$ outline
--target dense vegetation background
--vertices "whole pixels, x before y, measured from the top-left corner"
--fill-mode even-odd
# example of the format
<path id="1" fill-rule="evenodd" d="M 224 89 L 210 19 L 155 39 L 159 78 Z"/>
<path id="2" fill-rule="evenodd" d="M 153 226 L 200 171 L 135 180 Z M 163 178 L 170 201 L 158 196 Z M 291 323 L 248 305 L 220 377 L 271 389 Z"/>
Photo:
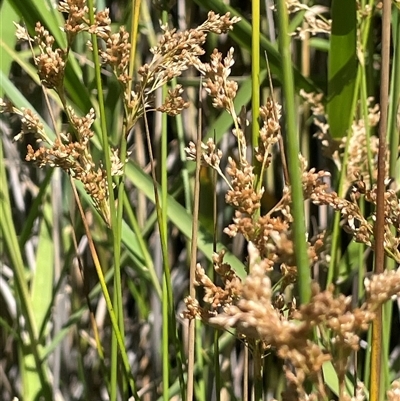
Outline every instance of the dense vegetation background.
<path id="1" fill-rule="evenodd" d="M 225 1 L 213 0 L 143 1 L 98 1 L 3 0 L 0 6 L 0 133 L 1 258 L 0 277 L 0 398 L 4 400 L 123 400 L 132 399 L 245 400 L 249 399 L 284 400 L 399 400 L 400 349 L 399 310 L 400 216 L 399 189 L 400 19 L 399 2 L 355 1 Z M 387 141 L 379 152 L 378 132 Z M 381 28 L 387 26 L 391 39 Z"/>

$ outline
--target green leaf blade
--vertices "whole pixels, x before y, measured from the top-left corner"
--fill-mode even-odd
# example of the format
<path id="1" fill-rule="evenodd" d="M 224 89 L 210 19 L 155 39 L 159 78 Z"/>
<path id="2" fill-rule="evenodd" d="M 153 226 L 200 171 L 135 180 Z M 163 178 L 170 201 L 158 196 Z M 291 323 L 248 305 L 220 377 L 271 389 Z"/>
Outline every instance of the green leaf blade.
<path id="1" fill-rule="evenodd" d="M 351 121 L 352 108 L 357 72 L 357 44 L 356 40 L 357 28 L 356 5 L 355 0 L 334 0 L 332 4 L 332 30 L 330 44 L 328 72 L 328 99 L 327 110 L 331 136 L 334 138 L 341 138 L 345 136 L 349 128 L 349 121 Z"/>

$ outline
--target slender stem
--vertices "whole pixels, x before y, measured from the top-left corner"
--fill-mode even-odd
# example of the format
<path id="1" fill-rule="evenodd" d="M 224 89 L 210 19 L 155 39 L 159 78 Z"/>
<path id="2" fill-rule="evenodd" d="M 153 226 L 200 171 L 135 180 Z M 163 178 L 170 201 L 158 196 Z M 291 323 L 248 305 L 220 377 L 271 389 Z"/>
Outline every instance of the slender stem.
<path id="1" fill-rule="evenodd" d="M 400 9 L 393 8 L 392 12 L 392 35 L 393 51 L 390 94 L 388 116 L 388 131 L 390 153 L 389 174 L 390 177 L 396 177 L 396 165 L 398 157 L 399 135 L 397 120 L 397 112 L 400 106 Z M 389 351 L 391 335 L 393 303 L 389 302 L 383 306 L 383 339 L 382 343 L 383 349 L 383 359 L 382 361 L 383 371 L 384 389 L 388 388 L 390 381 L 390 375 L 391 369 L 389 361 Z M 397 266 L 395 259 L 386 256 L 386 270 L 394 270 Z M 395 228 L 392 226 L 392 232 L 395 237 Z"/>
<path id="2" fill-rule="evenodd" d="M 398 157 L 399 135 L 397 119 L 398 112 L 400 105 L 400 9 L 395 9 L 394 7 L 392 19 L 393 33 L 393 39 L 392 39 L 394 54 L 393 52 L 392 71 L 391 93 L 388 116 L 388 132 L 390 144 L 390 176 L 395 176 L 396 165 Z"/>
<path id="3" fill-rule="evenodd" d="M 113 183 L 111 157 L 107 129 L 103 90 L 100 64 L 98 54 L 98 49 L 97 36 L 92 32 L 91 38 L 93 49 L 93 55 L 95 70 L 95 76 L 99 105 L 101 133 L 101 138 L 104 151 L 103 155 L 107 177 L 109 201 L 110 219 L 108 223 L 111 229 L 110 231 L 113 241 L 113 253 L 115 269 L 114 280 L 113 305 L 116 315 L 117 323 L 121 334 L 124 338 L 124 323 L 122 305 L 122 295 L 120 276 L 121 231 L 120 233 L 121 223 L 118 224 L 118 218 L 115 204 Z M 111 339 L 111 389 L 110 400 L 117 400 L 118 354 L 117 340 L 114 332 Z M 89 0 L 88 3 L 90 23 L 94 25 L 94 0 Z"/>
<path id="4" fill-rule="evenodd" d="M 244 349 L 243 356 L 244 360 L 243 379 L 243 396 L 242 394 L 243 401 L 248 401 L 249 381 L 249 350 L 248 343 L 244 343 Z"/>
<path id="5" fill-rule="evenodd" d="M 182 394 L 185 392 L 182 365 L 182 351 L 179 343 L 177 339 L 176 320 L 173 308 L 174 304 L 173 299 L 172 285 L 167 242 L 167 233 L 164 228 L 166 219 L 167 211 L 166 205 L 162 203 L 157 185 L 157 181 L 155 164 L 146 112 L 144 115 L 144 121 L 147 145 L 148 147 L 155 201 L 158 225 L 160 233 L 161 247 L 163 262 L 164 274 L 162 292 L 162 312 L 163 316 L 162 339 L 163 345 L 162 349 L 163 383 L 163 395 L 164 399 L 168 399 L 169 389 L 169 375 L 170 371 L 169 354 L 170 340 L 172 340 L 175 347 L 179 376 L 179 382 Z M 183 396 L 180 398 L 185 399 Z"/>
<path id="6" fill-rule="evenodd" d="M 213 340 L 214 342 L 213 347 L 214 357 L 214 361 L 215 385 L 215 399 L 216 401 L 220 401 L 221 399 L 221 392 L 222 384 L 220 368 L 220 363 L 219 359 L 220 353 L 221 352 L 219 346 L 219 333 L 217 329 L 214 330 L 214 335 Z"/>
<path id="7" fill-rule="evenodd" d="M 298 130 L 296 126 L 296 117 L 294 87 L 293 74 L 290 47 L 290 37 L 288 31 L 288 11 L 284 0 L 279 0 L 277 3 L 277 9 L 279 32 L 279 49 L 282 56 L 283 87 L 286 122 L 287 145 L 288 157 L 287 156 L 290 178 L 292 201 L 293 226 L 295 241 L 295 252 L 298 275 L 300 302 L 307 303 L 311 296 L 311 281 L 306 239 L 306 233 L 304 207 L 304 200 L 299 159 L 299 145 Z"/>
<path id="8" fill-rule="evenodd" d="M 257 341 L 254 345 L 253 356 L 254 378 L 254 401 L 262 401 L 263 397 L 263 383 L 262 379 L 263 375 L 263 371 L 261 349 L 261 343 Z"/>
<path id="9" fill-rule="evenodd" d="M 102 83 L 100 63 L 98 55 L 98 48 L 97 37 L 95 34 L 91 34 L 91 38 L 93 49 L 93 53 L 95 72 L 95 77 L 97 89 L 99 106 L 100 116 L 101 138 L 102 144 L 104 151 L 104 161 L 107 174 L 107 179 L 109 196 L 110 210 L 110 221 L 111 227 L 116 215 L 113 188 L 113 181 L 111 173 L 111 160 L 108 143 L 108 138 L 106 118 L 103 89 Z M 88 0 L 89 14 L 91 24 L 94 24 L 94 7 L 93 0 Z"/>
<path id="10" fill-rule="evenodd" d="M 161 299 L 162 291 L 160 283 L 155 270 L 153 261 L 150 254 L 143 237 L 143 234 L 139 226 L 139 224 L 135 214 L 129 204 L 129 200 L 125 191 L 124 194 L 124 198 L 123 198 L 125 210 L 130 227 L 132 227 L 133 231 L 136 235 L 139 243 L 141 254 L 142 252 L 145 263 L 149 271 L 150 279 L 158 298 Z"/>
<path id="11" fill-rule="evenodd" d="M 259 132 L 259 123 L 258 123 L 260 103 L 260 0 L 252 0 L 252 49 L 251 53 L 252 65 L 251 77 L 252 83 L 252 97 L 251 101 L 252 113 L 252 145 L 253 149 L 258 146 Z M 255 172 L 258 176 L 258 181 L 256 185 L 257 190 L 261 187 L 263 178 L 261 175 L 261 165 L 253 156 L 253 162 L 255 166 Z"/>
<path id="12" fill-rule="evenodd" d="M 162 371 L 163 381 L 163 393 L 164 399 L 169 400 L 169 380 L 170 374 L 169 351 L 170 335 L 171 331 L 170 322 L 170 309 L 172 306 L 172 297 L 170 281 L 170 267 L 168 262 L 167 219 L 166 215 L 167 205 L 167 153 L 167 115 L 162 113 L 161 120 L 161 161 L 160 177 L 161 183 L 161 199 L 159 199 L 159 210 L 163 213 L 158 213 L 158 218 L 163 258 L 163 269 L 164 273 L 163 284 L 162 319 L 163 325 L 162 332 L 163 346 L 162 361 L 163 367 Z M 162 10 L 161 20 L 163 24 L 168 24 L 168 11 Z M 167 94 L 167 88 L 164 84 L 162 88 L 162 100 L 163 102 Z"/>
<path id="13" fill-rule="evenodd" d="M 375 251 L 374 270 L 375 274 L 381 274 L 385 268 L 384 236 L 385 224 L 385 215 L 384 200 L 385 184 L 386 144 L 389 90 L 390 39 L 391 21 L 391 0 L 383 0 L 382 23 L 382 45 L 381 58 L 382 62 L 381 69 L 380 92 L 380 108 L 379 137 L 378 162 L 378 171 L 376 201 L 375 245 Z M 371 366 L 370 395 L 370 401 L 378 401 L 380 398 L 381 367 L 382 357 L 382 307 L 380 306 L 376 312 L 376 316 L 372 323 Z"/>
<path id="14" fill-rule="evenodd" d="M 368 121 L 368 102 L 367 87 L 365 69 L 365 65 L 361 64 L 360 67 L 361 78 L 360 87 L 360 100 L 365 129 L 367 157 L 368 159 L 368 171 L 370 178 L 370 185 L 372 185 L 373 173 L 372 168 L 373 170 L 373 159 L 371 147 L 370 129 L 370 125 Z"/>
<path id="15" fill-rule="evenodd" d="M 126 376 L 127 375 L 130 388 L 135 400 L 140 400 L 136 390 L 136 385 L 131 372 L 128 358 L 123 340 L 118 324 L 118 320 L 114 311 L 110 296 L 97 253 L 94 244 L 92 237 L 80 200 L 75 184 L 72 177 L 69 178 L 74 195 L 82 220 L 87 237 L 90 251 L 97 274 L 99 279 L 99 283 L 104 297 L 117 343 L 120 349 L 121 357 L 125 371 Z"/>
<path id="16" fill-rule="evenodd" d="M 117 229 L 115 233 L 116 241 L 117 245 L 122 243 L 122 230 L 123 208 L 125 195 L 124 186 L 125 168 L 127 156 L 127 138 L 129 134 L 127 131 L 127 115 L 124 124 L 124 128 L 122 132 L 120 146 L 120 159 L 122 163 L 122 173 L 121 178 L 118 184 L 118 198 L 119 200 L 117 208 Z M 141 0 L 132 0 L 132 7 L 133 9 L 131 25 L 131 46 L 129 66 L 129 76 L 133 77 L 139 26 L 139 21 Z M 115 291 L 118 295 L 118 299 L 116 301 L 120 307 L 120 329 L 123 336 L 124 334 L 122 300 L 122 291 L 121 280 L 120 265 L 116 263 L 115 272 Z M 129 79 L 126 91 L 127 98 L 129 99 L 132 86 L 132 80 Z M 157 280 L 153 280 L 154 284 L 158 284 Z"/>
<path id="17" fill-rule="evenodd" d="M 136 52 L 137 41 L 138 39 L 139 23 L 141 0 L 132 0 L 132 8 L 133 10 L 131 24 L 131 48 L 130 53 L 129 72 L 128 76 L 133 77 L 134 68 Z M 132 80 L 129 80 L 127 88 L 127 94 L 129 95 L 131 91 L 132 87 Z"/>
<path id="18" fill-rule="evenodd" d="M 185 139 L 183 123 L 182 117 L 180 114 L 175 117 L 176 121 L 177 138 L 179 142 L 179 155 L 180 161 L 182 165 L 181 172 L 182 181 L 185 203 L 185 209 L 191 214 L 192 207 L 191 200 L 192 200 L 189 176 L 188 166 L 185 149 L 186 145 L 185 143 Z M 173 86 L 175 87 L 177 83 L 177 79 L 173 79 Z"/>
<path id="19" fill-rule="evenodd" d="M 125 162 L 127 151 L 127 140 L 126 135 L 121 135 L 121 145 L 120 156 L 123 163 L 121 180 L 119 180 L 118 187 L 118 199 L 119 199 L 115 221 L 116 228 L 113 231 L 114 271 L 114 281 L 113 304 L 117 314 L 118 324 L 122 338 L 125 338 L 124 322 L 124 318 L 122 296 L 121 271 L 121 255 L 122 233 L 123 202 L 124 194 L 124 186 Z M 117 356 L 118 354 L 116 337 L 113 335 L 112 350 Z"/>
<path id="20" fill-rule="evenodd" d="M 340 242 L 340 228 L 341 213 L 335 213 L 333 225 L 331 253 L 331 257 L 329 265 L 328 274 L 326 285 L 328 286 L 332 283 L 335 283 L 339 275 L 339 263 L 337 262 L 338 254 L 338 250 Z M 338 197 L 343 198 L 345 195 L 345 187 L 347 167 L 349 156 L 348 148 L 349 146 L 351 133 L 349 130 L 345 148 L 343 154 L 344 154 L 340 174 L 338 186 Z M 361 78 L 361 71 L 359 67 L 357 74 L 355 89 L 353 93 L 352 112 L 350 114 L 348 126 L 350 127 L 356 105 L 358 97 L 358 90 Z"/>
<path id="21" fill-rule="evenodd" d="M 197 258 L 197 239 L 198 227 L 200 191 L 200 179 L 201 157 L 202 152 L 201 147 L 201 134 L 202 130 L 201 111 L 199 108 L 199 118 L 197 134 L 196 149 L 196 168 L 195 172 L 194 195 L 193 216 L 191 250 L 190 268 L 189 289 L 189 294 L 192 299 L 195 299 L 196 294 L 195 289 L 195 283 L 196 279 L 195 275 Z M 187 387 L 187 401 L 192 401 L 194 394 L 194 372 L 195 350 L 195 335 L 196 319 L 189 319 L 188 336 L 188 364 Z"/>
<path id="22" fill-rule="evenodd" d="M 214 357 L 213 360 L 214 369 L 215 385 L 215 401 L 221 401 L 221 395 L 222 383 L 220 367 L 220 360 L 219 358 L 220 354 L 219 341 L 220 333 L 218 329 L 214 329 L 213 344 Z M 213 252 L 216 253 L 217 251 L 218 231 L 217 233 L 218 223 L 218 202 L 217 185 L 218 175 L 216 171 L 214 170 L 211 177 L 212 178 L 213 196 Z M 217 278 L 217 274 L 215 270 L 214 266 L 212 266 L 213 276 L 213 281 L 216 282 Z M 199 110 L 202 110 L 201 97 L 199 92 Z M 216 134 L 214 130 L 214 143 L 216 143 Z M 199 125 L 199 129 L 201 129 L 201 125 Z"/>

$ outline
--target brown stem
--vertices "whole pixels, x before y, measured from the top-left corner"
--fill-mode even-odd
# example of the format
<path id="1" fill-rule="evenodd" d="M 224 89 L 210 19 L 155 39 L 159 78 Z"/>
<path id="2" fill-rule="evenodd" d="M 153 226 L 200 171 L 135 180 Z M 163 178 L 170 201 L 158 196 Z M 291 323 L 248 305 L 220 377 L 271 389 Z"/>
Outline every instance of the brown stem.
<path id="1" fill-rule="evenodd" d="M 388 112 L 389 83 L 390 43 L 391 15 L 391 0 L 383 0 L 382 27 L 382 48 L 381 57 L 382 61 L 381 68 L 380 109 L 379 138 L 378 165 L 377 191 L 376 206 L 375 241 L 375 261 L 374 270 L 375 274 L 381 274 L 384 270 L 385 257 L 384 248 L 384 237 L 385 217 L 384 204 L 386 151 L 387 118 Z M 378 401 L 380 397 L 381 368 L 382 354 L 382 307 L 380 306 L 376 312 L 376 316 L 372 325 L 371 366 L 370 389 L 370 401 Z"/>

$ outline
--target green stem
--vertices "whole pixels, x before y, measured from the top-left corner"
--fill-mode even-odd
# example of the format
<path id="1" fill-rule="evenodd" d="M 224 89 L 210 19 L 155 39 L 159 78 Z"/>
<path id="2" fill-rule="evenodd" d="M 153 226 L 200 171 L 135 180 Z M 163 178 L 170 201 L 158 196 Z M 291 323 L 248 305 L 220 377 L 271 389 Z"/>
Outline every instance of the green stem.
<path id="1" fill-rule="evenodd" d="M 327 286 L 333 282 L 335 283 L 339 275 L 339 264 L 337 261 L 338 250 L 340 242 L 340 228 L 341 213 L 335 213 L 333 225 L 331 253 L 331 257 L 328 271 Z M 349 130 L 346 142 L 338 186 L 338 197 L 342 199 L 345 195 L 345 188 L 344 184 L 346 180 L 346 175 L 348 159 L 348 149 L 352 132 Z M 351 127 L 354 116 L 354 112 L 358 97 L 358 89 L 360 85 L 361 75 L 361 70 L 359 66 L 355 85 L 355 89 L 353 93 L 352 111 L 349 118 L 348 127 Z"/>
<path id="2" fill-rule="evenodd" d="M 95 78 L 96 82 L 99 106 L 102 143 L 104 151 L 103 154 L 107 178 L 110 215 L 110 219 L 109 224 L 111 229 L 110 234 L 113 240 L 114 278 L 113 308 L 116 312 L 115 317 L 121 339 L 124 339 L 124 320 L 123 315 L 122 292 L 120 263 L 121 253 L 121 240 L 123 201 L 122 203 L 124 187 L 122 178 L 119 182 L 118 193 L 120 200 L 117 213 L 114 196 L 114 189 L 112 173 L 111 152 L 108 139 L 107 127 L 100 64 L 98 54 L 97 36 L 93 33 L 91 37 L 93 48 L 93 55 L 95 70 Z M 111 391 L 110 398 L 112 401 L 117 399 L 118 358 L 118 340 L 115 331 L 112 336 L 111 349 Z M 124 132 L 121 139 L 121 151 L 120 156 L 124 166 L 126 156 L 126 136 Z M 90 23 L 94 25 L 94 7 L 93 0 L 89 0 L 88 3 Z M 120 346 L 124 347 L 122 340 Z"/>
<path id="3" fill-rule="evenodd" d="M 121 357 L 125 373 L 128 378 L 130 388 L 135 400 L 139 400 L 139 398 L 136 389 L 136 384 L 132 375 L 126 350 L 123 339 L 118 324 L 118 320 L 113 307 L 105 278 L 103 272 L 103 270 L 100 264 L 89 227 L 78 195 L 76 187 L 74 184 L 73 178 L 70 178 L 71 185 L 73 190 L 75 199 L 78 206 L 79 210 L 87 237 L 90 250 L 99 280 L 100 287 L 104 297 L 113 329 L 114 336 L 116 337 L 116 341 L 120 349 Z"/>
<path id="4" fill-rule="evenodd" d="M 306 303 L 310 300 L 311 294 L 311 282 L 309 262 L 307 248 L 303 190 L 300 164 L 299 159 L 299 145 L 298 130 L 296 124 L 296 116 L 293 73 L 290 48 L 290 38 L 288 30 L 288 11 L 284 0 L 279 0 L 277 3 L 277 9 L 279 32 L 279 49 L 282 57 L 283 88 L 286 122 L 286 144 L 292 199 L 292 208 L 296 263 L 298 271 L 299 293 L 301 303 Z"/>
<path id="5" fill-rule="evenodd" d="M 252 97 L 251 101 L 252 113 L 252 147 L 253 149 L 258 146 L 259 132 L 259 125 L 258 121 L 259 117 L 260 99 L 260 0 L 252 0 L 252 44 L 251 55 L 252 69 L 251 73 L 252 87 Z M 257 176 L 256 189 L 259 190 L 262 184 L 263 178 L 261 175 L 261 165 L 253 156 L 253 161 L 255 168 L 255 173 Z"/>

